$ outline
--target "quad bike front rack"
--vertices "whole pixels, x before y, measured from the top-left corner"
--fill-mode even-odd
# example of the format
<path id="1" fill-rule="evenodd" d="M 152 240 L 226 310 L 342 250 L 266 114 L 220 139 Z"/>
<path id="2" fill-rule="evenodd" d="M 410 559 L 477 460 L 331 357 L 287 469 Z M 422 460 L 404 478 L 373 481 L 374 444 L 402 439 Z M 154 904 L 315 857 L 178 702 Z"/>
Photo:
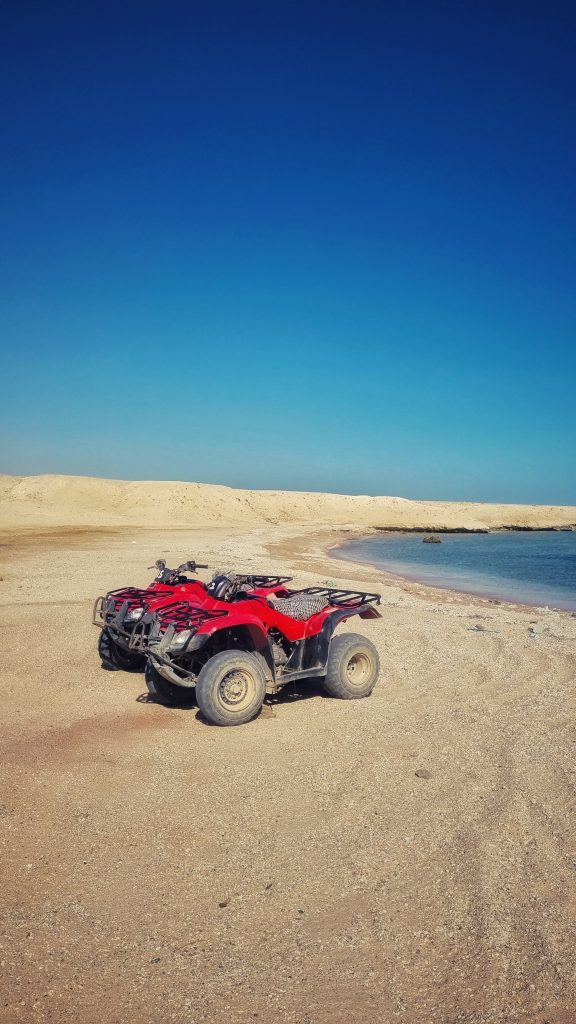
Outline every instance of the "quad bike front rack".
<path id="1" fill-rule="evenodd" d="M 158 592 L 150 589 L 128 587 L 109 592 L 106 596 L 101 596 L 96 599 L 93 609 L 92 623 L 101 629 L 109 628 L 117 638 L 121 639 L 126 643 L 130 643 L 133 631 L 126 629 L 126 619 L 129 611 L 142 607 L 145 612 L 149 602 L 158 596 Z M 162 596 L 171 597 L 174 591 L 163 591 Z"/>
<path id="2" fill-rule="evenodd" d="M 226 617 L 229 613 L 224 609 L 204 609 L 184 601 L 175 601 L 161 607 L 154 613 L 146 612 L 135 625 L 130 637 L 130 648 L 141 652 L 162 653 L 168 649 L 176 633 L 190 629 L 191 634 L 187 641 L 177 653 L 181 654 L 185 653 L 192 638 L 206 620 Z"/>

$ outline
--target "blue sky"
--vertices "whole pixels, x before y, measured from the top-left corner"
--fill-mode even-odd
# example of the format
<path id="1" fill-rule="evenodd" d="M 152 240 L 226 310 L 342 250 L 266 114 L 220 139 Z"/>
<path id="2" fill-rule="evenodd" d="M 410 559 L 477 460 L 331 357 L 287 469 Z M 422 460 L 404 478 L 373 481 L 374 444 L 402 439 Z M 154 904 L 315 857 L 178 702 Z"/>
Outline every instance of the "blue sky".
<path id="1" fill-rule="evenodd" d="M 125 478 L 188 479 L 251 487 L 329 490 L 429 498 L 576 503 L 575 205 L 576 155 L 574 136 L 576 8 L 571 4 L 463 2 L 409 3 L 26 3 L 1 4 L 0 320 L 3 371 L 0 471 L 18 473 L 57 472 Z"/>

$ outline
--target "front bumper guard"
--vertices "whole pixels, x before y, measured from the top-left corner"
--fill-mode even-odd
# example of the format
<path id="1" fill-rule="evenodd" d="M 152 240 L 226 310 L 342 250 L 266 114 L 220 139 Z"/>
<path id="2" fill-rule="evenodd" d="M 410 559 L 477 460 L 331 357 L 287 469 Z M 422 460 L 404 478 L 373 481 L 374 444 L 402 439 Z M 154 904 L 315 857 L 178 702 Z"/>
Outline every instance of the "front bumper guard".
<path id="1" fill-rule="evenodd" d="M 159 639 L 150 638 L 147 648 L 146 653 L 161 675 L 177 685 L 187 688 L 194 687 L 196 680 L 196 673 L 180 664 L 174 660 L 174 655 L 179 658 L 184 654 L 188 654 L 199 651 L 209 639 L 210 634 L 197 634 L 191 637 L 182 648 L 173 653 L 169 649 L 174 637 L 174 627 L 171 626 Z"/>
<path id="2" fill-rule="evenodd" d="M 101 629 L 106 629 L 116 643 L 125 648 L 130 649 L 132 645 L 133 630 L 138 620 L 132 624 L 130 629 L 126 628 L 126 618 L 129 608 L 128 600 L 124 601 L 116 613 L 112 602 L 108 601 L 106 597 L 100 595 L 96 600 L 93 607 L 92 624 Z"/>

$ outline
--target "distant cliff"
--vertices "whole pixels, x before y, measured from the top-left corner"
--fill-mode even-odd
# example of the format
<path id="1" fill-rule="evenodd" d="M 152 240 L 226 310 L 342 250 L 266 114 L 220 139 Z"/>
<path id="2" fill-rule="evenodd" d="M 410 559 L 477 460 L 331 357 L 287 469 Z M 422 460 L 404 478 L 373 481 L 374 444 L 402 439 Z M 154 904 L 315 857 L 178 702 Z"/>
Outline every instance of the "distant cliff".
<path id="1" fill-rule="evenodd" d="M 576 528 L 576 507 L 416 501 L 395 497 L 350 496 L 317 492 L 257 491 L 235 489 L 225 486 L 185 482 L 119 481 L 88 477 L 48 475 L 28 477 L 0 476 L 0 529 L 68 527 L 123 527 L 168 528 L 300 524 L 351 526 L 385 529 L 438 531 L 459 530 L 483 531 L 497 529 L 547 529 Z"/>

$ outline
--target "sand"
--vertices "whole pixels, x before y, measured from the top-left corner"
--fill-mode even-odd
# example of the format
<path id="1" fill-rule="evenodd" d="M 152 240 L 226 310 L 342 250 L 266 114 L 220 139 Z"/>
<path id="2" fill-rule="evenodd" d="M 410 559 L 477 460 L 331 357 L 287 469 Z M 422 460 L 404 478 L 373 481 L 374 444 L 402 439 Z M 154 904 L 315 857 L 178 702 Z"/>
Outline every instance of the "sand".
<path id="1" fill-rule="evenodd" d="M 53 476 L 20 477 L 0 476 L 0 528 L 19 529 L 59 525 L 105 527 L 110 526 L 167 527 L 306 524 L 340 526 L 350 524 L 354 526 L 433 529 L 454 528 L 475 530 L 515 526 L 545 528 L 576 526 L 576 507 L 413 501 L 397 497 L 378 497 L 283 491 L 252 491 L 198 483 L 117 481 L 85 477 Z"/>
<path id="2" fill-rule="evenodd" d="M 145 485 L 118 485 L 118 504 L 89 506 L 92 481 L 61 484 L 80 504 L 68 509 L 62 493 L 51 510 L 41 479 L 6 486 L 20 510 L 28 509 L 27 529 L 16 532 L 15 507 L 4 518 L 0 599 L 2 647 L 2 898 L 0 1022 L 182 1024 L 243 1022 L 305 1024 L 572 1024 L 576 1018 L 574 784 L 576 618 L 567 613 L 530 609 L 434 590 L 328 557 L 325 550 L 343 536 L 333 525 L 295 522 L 306 506 L 299 502 L 294 521 L 264 522 L 264 500 L 254 508 L 254 523 L 217 526 L 159 522 L 149 530 L 93 520 L 127 512 L 132 487 L 145 499 Z M 328 699 L 314 685 L 283 693 L 256 721 L 237 729 L 208 727 L 193 710 L 168 709 L 147 701 L 142 675 L 101 670 L 90 615 L 94 596 L 114 586 L 149 582 L 148 566 L 160 555 L 171 564 L 193 556 L 214 566 L 294 573 L 298 583 L 369 584 L 382 592 L 382 620 L 347 623 L 376 642 L 383 663 L 380 681 L 368 700 L 345 702 Z M 223 487 L 222 514 L 231 515 L 232 498 Z M 476 521 L 486 522 L 487 510 L 477 507 Z"/>

